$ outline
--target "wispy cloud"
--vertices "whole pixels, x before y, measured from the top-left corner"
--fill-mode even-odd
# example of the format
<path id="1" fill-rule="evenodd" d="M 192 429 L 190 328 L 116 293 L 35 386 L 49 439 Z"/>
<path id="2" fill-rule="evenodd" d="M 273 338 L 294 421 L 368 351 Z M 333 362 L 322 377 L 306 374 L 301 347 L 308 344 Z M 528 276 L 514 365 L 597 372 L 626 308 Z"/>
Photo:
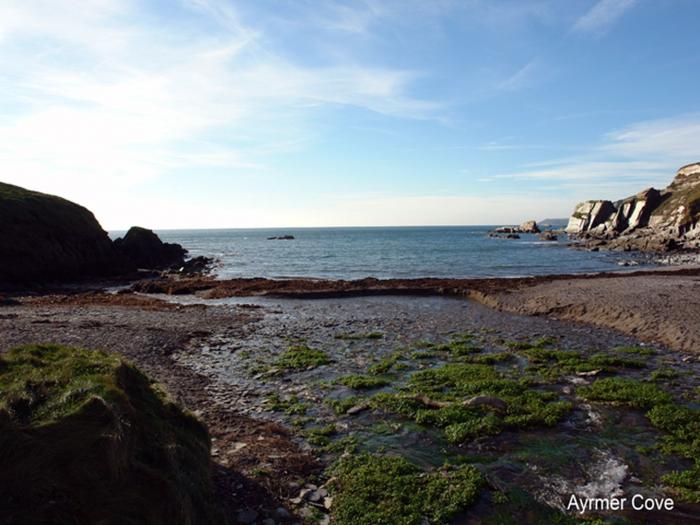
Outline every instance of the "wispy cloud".
<path id="1" fill-rule="evenodd" d="M 539 59 L 533 59 L 513 73 L 513 74 L 498 84 L 499 89 L 510 91 L 514 91 L 534 86 L 543 81 L 549 76 L 550 72 L 549 68 Z"/>
<path id="2" fill-rule="evenodd" d="M 582 33 L 603 34 L 621 17 L 636 4 L 636 0 L 599 0 L 593 7 L 582 16 L 577 19 L 572 29 L 575 32 Z"/>
<path id="3" fill-rule="evenodd" d="M 352 106 L 393 118 L 434 118 L 440 105 L 413 97 L 407 92 L 417 73 L 348 60 L 329 65 L 300 65 L 268 45 L 264 34 L 242 22 L 232 3 L 218 0 L 184 0 L 185 9 L 201 14 L 198 23 L 189 23 L 182 32 L 167 27 L 168 23 L 144 10 L 143 4 L 126 0 L 58 0 L 31 2 L 9 0 L 0 5 L 0 96 L 7 102 L 0 110 L 0 160 L 6 181 L 55 192 L 90 204 L 95 197 L 95 179 L 104 189 L 127 188 L 182 168 L 227 168 L 231 170 L 265 170 L 265 160 L 255 153 L 262 147 L 269 156 L 271 144 L 285 148 L 311 140 L 310 116 L 341 106 Z"/>
<path id="4" fill-rule="evenodd" d="M 601 139 L 601 143 L 579 156 L 535 164 L 526 169 L 494 176 L 494 178 L 539 181 L 551 181 L 558 184 L 561 189 L 573 189 L 589 197 L 621 198 L 649 186 L 664 187 L 670 182 L 676 170 L 683 165 L 700 160 L 700 115 L 695 113 L 671 118 L 646 121 L 632 124 L 605 134 Z"/>

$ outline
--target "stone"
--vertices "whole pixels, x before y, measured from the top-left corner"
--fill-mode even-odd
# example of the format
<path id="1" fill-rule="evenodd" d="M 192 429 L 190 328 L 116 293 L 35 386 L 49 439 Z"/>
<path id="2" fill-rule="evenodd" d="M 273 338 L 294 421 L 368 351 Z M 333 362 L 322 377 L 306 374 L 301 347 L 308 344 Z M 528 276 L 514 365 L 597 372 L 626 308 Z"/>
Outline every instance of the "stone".
<path id="1" fill-rule="evenodd" d="M 365 403 L 361 403 L 361 404 L 356 405 L 347 410 L 346 414 L 350 415 L 354 415 L 359 413 L 369 408 L 369 404 Z"/>
<path id="2" fill-rule="evenodd" d="M 539 239 L 545 241 L 556 241 L 558 240 L 557 235 L 550 231 L 544 231 L 546 232 L 542 232 L 539 236 Z"/>
<path id="3" fill-rule="evenodd" d="M 502 400 L 496 397 L 490 396 L 486 396 L 482 395 L 480 396 L 476 396 L 464 401 L 463 405 L 468 407 L 483 406 L 489 407 L 498 411 L 505 411 L 507 408 L 507 404 Z"/>
<path id="4" fill-rule="evenodd" d="M 521 224 L 519 229 L 521 233 L 531 233 L 536 234 L 541 232 L 535 220 L 530 220 Z"/>

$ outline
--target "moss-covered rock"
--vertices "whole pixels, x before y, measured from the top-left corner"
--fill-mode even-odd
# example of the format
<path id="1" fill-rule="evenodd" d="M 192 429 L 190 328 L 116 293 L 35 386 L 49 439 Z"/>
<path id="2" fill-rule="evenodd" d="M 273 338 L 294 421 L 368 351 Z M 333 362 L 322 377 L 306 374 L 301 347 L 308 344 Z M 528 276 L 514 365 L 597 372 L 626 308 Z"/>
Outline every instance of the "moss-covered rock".
<path id="1" fill-rule="evenodd" d="M 210 473 L 209 438 L 206 428 L 194 417 L 184 412 L 172 402 L 137 369 L 116 357 L 102 352 L 49 345 L 16 348 L 0 358 L 0 500 L 4 523 L 40 524 L 57 523 L 90 524 L 207 524 L 224 522 L 214 499 Z"/>

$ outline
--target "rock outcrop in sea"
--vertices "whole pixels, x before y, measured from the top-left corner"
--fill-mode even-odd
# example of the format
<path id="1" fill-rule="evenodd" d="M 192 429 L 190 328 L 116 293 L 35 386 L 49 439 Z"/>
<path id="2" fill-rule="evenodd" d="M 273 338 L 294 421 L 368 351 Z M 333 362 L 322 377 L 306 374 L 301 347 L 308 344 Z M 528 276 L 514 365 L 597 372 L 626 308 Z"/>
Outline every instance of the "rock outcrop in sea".
<path id="1" fill-rule="evenodd" d="M 700 163 L 693 163 L 680 168 L 671 184 L 662 190 L 648 188 L 633 196 L 614 202 L 607 200 L 593 200 L 580 203 L 576 206 L 567 226 L 566 231 L 570 237 L 582 239 L 586 247 L 628 251 L 633 250 L 653 252 L 662 252 L 678 249 L 695 249 L 700 247 Z"/>
<path id="2" fill-rule="evenodd" d="M 526 233 L 533 234 L 537 234 L 541 232 L 535 220 L 527 220 L 519 226 L 501 226 L 488 233 L 490 237 L 500 237 L 514 239 L 518 239 L 520 234 Z"/>
<path id="3" fill-rule="evenodd" d="M 173 266 L 182 268 L 186 251 L 180 246 L 161 242 L 153 232 L 140 228 L 132 228 L 123 239 L 113 242 L 99 224 L 92 212 L 82 206 L 59 197 L 33 191 L 0 182 L 0 284 L 13 286 L 99 277 L 115 276 L 132 272 L 138 268 L 161 269 Z"/>
<path id="4" fill-rule="evenodd" d="M 139 268 L 163 268 L 171 266 L 182 266 L 187 252 L 181 245 L 172 243 L 164 243 L 152 230 L 135 226 L 130 228 L 123 238 L 117 238 L 114 242 L 114 246 L 126 259 Z"/>

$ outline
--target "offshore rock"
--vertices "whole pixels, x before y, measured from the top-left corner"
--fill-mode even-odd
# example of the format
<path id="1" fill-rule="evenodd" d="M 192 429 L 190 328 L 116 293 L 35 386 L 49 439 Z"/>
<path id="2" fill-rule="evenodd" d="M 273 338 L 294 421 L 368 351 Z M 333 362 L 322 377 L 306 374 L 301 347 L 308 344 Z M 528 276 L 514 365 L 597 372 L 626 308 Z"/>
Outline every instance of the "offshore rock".
<path id="1" fill-rule="evenodd" d="M 123 256 L 138 268 L 158 269 L 175 266 L 184 267 L 184 258 L 187 251 L 180 244 L 163 243 L 153 231 L 145 228 L 133 226 L 123 238 L 119 238 L 114 241 L 114 246 Z"/>

